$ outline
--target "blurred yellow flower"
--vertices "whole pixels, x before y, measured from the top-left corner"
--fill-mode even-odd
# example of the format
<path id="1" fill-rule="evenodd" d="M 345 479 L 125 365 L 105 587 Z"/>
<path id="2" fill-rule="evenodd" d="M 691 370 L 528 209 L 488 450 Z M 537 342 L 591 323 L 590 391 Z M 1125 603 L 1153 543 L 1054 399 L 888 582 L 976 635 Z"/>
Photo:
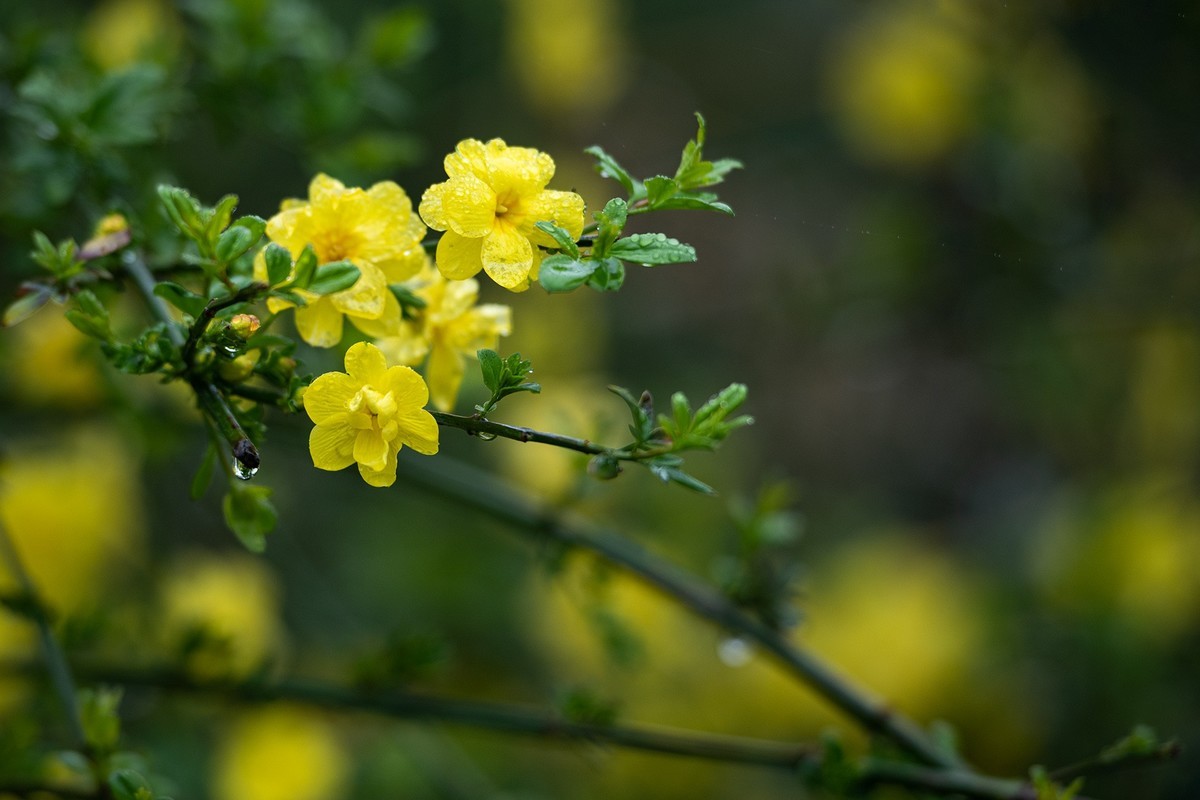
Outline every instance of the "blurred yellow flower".
<path id="1" fill-rule="evenodd" d="M 946 153 L 971 125 L 973 97 L 981 72 L 981 56 L 962 32 L 968 21 L 940 6 L 923 2 L 914 4 L 894 3 L 881 5 L 843 41 L 832 62 L 831 91 L 837 117 L 850 143 L 868 157 L 899 165 L 922 165 Z"/>
<path id="2" fill-rule="evenodd" d="M 336 800 L 346 796 L 350 765 L 347 755 L 330 728 L 318 715 L 289 706 L 273 706 L 244 713 L 228 731 L 216 753 L 213 771 L 213 795 L 216 800 Z"/>
<path id="3" fill-rule="evenodd" d="M 483 269 L 495 282 L 512 291 L 523 291 L 536 276 L 541 257 L 537 245 L 556 247 L 555 241 L 535 227 L 538 221 L 549 221 L 567 230 L 573 238 L 580 237 L 584 224 L 584 201 L 577 193 L 544 189 L 556 170 L 551 156 L 530 148 L 509 147 L 499 138 L 485 143 L 469 138 L 460 142 L 443 163 L 450 180 L 427 188 L 420 203 L 420 215 L 431 228 L 445 232 L 437 245 L 436 260 L 438 269 L 450 280 L 464 280 Z"/>
<path id="4" fill-rule="evenodd" d="M 106 71 L 116 71 L 148 56 L 173 54 L 178 47 L 181 32 L 179 19 L 173 4 L 164 0 L 107 0 L 97 5 L 88 16 L 82 33 L 83 49 L 94 62 Z"/>
<path id="5" fill-rule="evenodd" d="M 242 554 L 215 555 L 192 553 L 180 558 L 164 573 L 161 591 L 162 627 L 169 647 L 175 648 L 195 636 L 197 645 L 189 655 L 188 668 L 206 677 L 248 674 L 281 653 L 284 637 L 279 618 L 280 608 L 279 589 L 275 579 L 262 560 Z"/>
<path id="6" fill-rule="evenodd" d="M 509 61 L 516 73 L 523 91 L 538 108 L 556 119 L 594 118 L 603 115 L 619 97 L 626 83 L 628 73 L 624 42 L 619 17 L 622 10 L 619 4 L 604 0 L 510 0 L 507 30 Z"/>
<path id="7" fill-rule="evenodd" d="M 359 341 L 348 350 L 345 357 L 346 373 L 327 373 L 319 376 L 304 393 L 304 407 L 315 425 L 310 436 L 310 453 L 317 468 L 334 471 L 344 469 L 357 461 L 362 478 L 371 486 L 386 487 L 395 482 L 398 451 L 406 445 L 427 456 L 438 452 L 438 424 L 424 407 L 428 401 L 428 388 L 419 375 L 408 366 L 388 367 L 383 353 L 373 345 Z"/>
<path id="8" fill-rule="evenodd" d="M 308 201 L 290 199 L 282 204 L 281 211 L 269 220 L 265 231 L 270 239 L 298 257 L 306 245 L 312 244 L 319 265 L 348 259 L 360 269 L 362 275 L 352 288 L 326 296 L 300 291 L 308 304 L 295 312 L 296 326 L 302 338 L 312 346 L 331 347 L 342 341 L 343 315 L 355 323 L 382 317 L 390 291 L 387 286 L 413 277 L 429 262 L 421 242 L 427 230 L 412 209 L 412 203 L 403 190 L 392 181 L 378 183 L 367 190 L 345 187 L 341 182 L 320 173 L 310 183 Z M 260 253 L 255 263 L 255 279 L 266 280 L 266 264 Z M 269 307 L 274 314 L 293 305 L 278 298 L 268 299 Z"/>
<path id="9" fill-rule="evenodd" d="M 51 304 L 6 332 L 4 359 L 6 382 L 17 397 L 34 405 L 47 404 L 77 408 L 95 405 L 103 398 L 104 388 L 95 341 L 83 334 L 66 320 L 60 308 Z"/>
<path id="10" fill-rule="evenodd" d="M 114 577 L 139 562 L 142 531 L 141 501 L 134 454 L 113 433 L 98 428 L 72 432 L 49 442 L 11 442 L 12 451 L 23 455 L 0 461 L 0 519 L 39 595 L 56 616 L 91 611 Z M 33 651 L 37 644 L 32 623 L 0 608 L 0 651 L 13 658 Z M 6 681 L 0 683 L 0 711 L 10 707 L 21 698 L 21 685 Z M 0 561 L 0 591 L 17 591 L 16 579 Z"/>
<path id="11" fill-rule="evenodd" d="M 478 349 L 497 349 L 500 336 L 507 336 L 511 331 L 511 308 L 497 304 L 477 305 L 479 285 L 474 279 L 448 282 L 435 270 L 431 269 L 409 284 L 413 294 L 425 303 L 424 308 L 412 310 L 408 319 L 404 317 L 394 296 L 389 298 L 389 306 L 381 319 L 360 324 L 391 363 L 418 365 L 428 356 L 425 374 L 434 406 L 443 411 L 452 411 L 464 374 L 464 358 L 474 358 Z"/>

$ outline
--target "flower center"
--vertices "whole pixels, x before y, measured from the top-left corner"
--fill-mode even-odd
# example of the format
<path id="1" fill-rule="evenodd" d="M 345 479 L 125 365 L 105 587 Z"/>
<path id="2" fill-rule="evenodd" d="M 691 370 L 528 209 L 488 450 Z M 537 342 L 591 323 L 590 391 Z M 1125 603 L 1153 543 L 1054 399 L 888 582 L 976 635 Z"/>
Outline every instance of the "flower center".
<path id="1" fill-rule="evenodd" d="M 519 212 L 520 198 L 518 193 L 512 190 L 507 190 L 497 194 L 496 208 L 495 212 L 497 217 L 512 216 Z"/>
<path id="2" fill-rule="evenodd" d="M 322 231 L 315 239 L 313 246 L 318 258 L 318 263 L 323 264 L 339 261 L 350 258 L 358 250 L 360 243 L 360 237 L 350 231 L 335 228 L 330 230 Z"/>
<path id="3" fill-rule="evenodd" d="M 354 395 L 348 406 L 353 415 L 350 420 L 350 426 L 359 429 L 377 429 L 385 441 L 392 441 L 399 433 L 399 426 L 396 419 L 398 407 L 392 392 L 381 393 L 369 386 L 365 386 Z"/>

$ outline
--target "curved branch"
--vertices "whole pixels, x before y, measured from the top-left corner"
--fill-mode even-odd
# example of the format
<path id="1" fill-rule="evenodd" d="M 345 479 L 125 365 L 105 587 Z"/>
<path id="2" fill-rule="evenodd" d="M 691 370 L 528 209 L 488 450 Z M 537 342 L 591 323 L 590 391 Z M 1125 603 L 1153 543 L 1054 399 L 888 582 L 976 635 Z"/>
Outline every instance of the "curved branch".
<path id="1" fill-rule="evenodd" d="M 713 588 L 663 558 L 656 556 L 618 533 L 596 528 L 528 498 L 520 490 L 495 479 L 488 473 L 443 459 L 424 459 L 418 468 L 401 458 L 399 468 L 409 482 L 448 499 L 486 513 L 531 536 L 550 539 L 565 545 L 586 549 L 627 570 L 712 623 L 756 642 L 811 688 L 868 731 L 885 736 L 926 765 L 947 768 L 960 766 L 959 759 L 935 745 L 917 724 L 883 704 L 874 701 L 816 657 L 738 607 Z"/>

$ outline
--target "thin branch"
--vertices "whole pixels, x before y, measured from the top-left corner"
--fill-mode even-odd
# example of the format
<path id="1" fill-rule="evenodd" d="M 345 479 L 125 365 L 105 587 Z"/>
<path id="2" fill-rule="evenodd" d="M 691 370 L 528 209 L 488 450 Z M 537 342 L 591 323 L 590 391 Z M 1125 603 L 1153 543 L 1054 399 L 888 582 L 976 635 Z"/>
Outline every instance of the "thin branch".
<path id="1" fill-rule="evenodd" d="M 439 425 L 462 430 L 471 435 L 481 434 L 510 439 L 521 442 L 546 444 L 587 454 L 601 454 L 613 452 L 610 448 L 583 439 L 494 422 L 482 417 L 456 415 L 437 411 L 430 411 Z"/>
<path id="2" fill-rule="evenodd" d="M 1183 748 L 1178 740 L 1170 740 L 1145 751 L 1137 751 L 1123 752 L 1117 755 L 1104 754 L 1051 771 L 1048 776 L 1057 783 L 1066 783 L 1077 777 L 1128 770 L 1174 760 L 1180 756 Z"/>
<path id="3" fill-rule="evenodd" d="M 877 784 L 889 784 L 942 794 L 991 800 L 1037 800 L 1038 794 L 1032 785 L 1024 781 L 996 778 L 958 769 L 937 769 L 914 764 L 868 758 L 863 761 L 861 784 L 865 787 Z M 1074 800 L 1089 800 L 1081 796 L 1076 796 Z"/>
<path id="4" fill-rule="evenodd" d="M 774 656 L 807 685 L 869 731 L 885 736 L 925 764 L 944 768 L 961 766 L 958 759 L 934 744 L 919 726 L 894 710 L 871 699 L 812 654 L 788 641 L 783 635 L 736 606 L 716 590 L 670 562 L 647 551 L 634 542 L 614 532 L 596 528 L 579 519 L 570 518 L 555 509 L 536 503 L 515 487 L 505 484 L 486 472 L 440 458 L 424 460 L 418 467 L 401 458 L 400 468 L 408 481 L 434 493 L 488 514 L 535 538 L 548 538 L 564 545 L 586 549 L 629 571 L 710 622 L 753 641 Z"/>
<path id="5" fill-rule="evenodd" d="M 706 733 L 640 724 L 597 724 L 573 721 L 543 710 L 526 706 L 464 700 L 403 691 L 368 692 L 312 681 L 294 679 L 273 683 L 199 680 L 177 669 L 149 669 L 79 664 L 79 670 L 91 680 L 122 685 L 151 687 L 177 692 L 216 696 L 247 703 L 266 703 L 285 700 L 338 710 L 366 712 L 401 719 L 424 719 L 545 738 L 610 744 L 622 747 L 674 755 L 783 768 L 793 768 L 819 763 L 819 750 L 813 746 Z"/>
<path id="6" fill-rule="evenodd" d="M 252 441 L 242 428 L 225 396 L 218 387 L 208 380 L 189 376 L 189 381 L 201 407 L 217 426 L 231 447 L 233 457 L 248 470 L 253 471 L 259 468 L 261 459 Z M 123 261 L 124 267 L 135 283 L 154 316 L 164 323 L 169 337 L 181 351 L 185 350 L 192 337 L 185 338 L 173 320 L 163 300 L 154 293 L 155 278 L 140 256 L 132 255 Z M 185 366 L 191 367 L 190 362 L 185 359 Z M 258 291 L 259 284 L 251 284 Z M 238 296 L 245 288 L 232 296 Z"/>
<path id="7" fill-rule="evenodd" d="M 181 350 L 181 356 L 185 364 L 189 369 L 193 366 L 195 350 L 211 322 L 220 311 L 243 302 L 251 300 L 269 288 L 265 283 L 250 283 L 231 295 L 210 300 L 190 328 L 187 339 Z"/>
<path id="8" fill-rule="evenodd" d="M 27 603 L 27 612 L 33 619 L 38 629 L 41 648 L 52 683 L 66 714 L 69 729 L 77 747 L 87 749 L 87 742 L 78 701 L 77 691 L 66 656 L 54 636 L 46 609 L 23 563 L 12 539 L 4 525 L 0 522 L 0 552 L 16 580 Z"/>

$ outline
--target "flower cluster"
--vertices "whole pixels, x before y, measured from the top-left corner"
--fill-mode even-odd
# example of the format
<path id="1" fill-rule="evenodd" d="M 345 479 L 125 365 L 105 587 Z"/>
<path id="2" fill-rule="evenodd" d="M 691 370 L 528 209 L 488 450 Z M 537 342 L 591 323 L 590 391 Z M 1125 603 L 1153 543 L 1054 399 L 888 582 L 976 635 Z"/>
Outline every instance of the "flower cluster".
<path id="1" fill-rule="evenodd" d="M 327 294 L 296 288 L 289 297 L 271 297 L 267 304 L 274 314 L 295 306 L 295 325 L 302 339 L 315 347 L 334 347 L 342 341 L 346 319 L 375 342 L 355 344 L 346 355 L 346 372 L 320 375 L 307 390 L 303 403 L 316 426 L 309 441 L 315 466 L 336 471 L 355 463 L 370 485 L 389 486 L 395 479 L 397 451 L 405 444 L 424 454 L 437 452 L 437 423 L 422 408 L 430 398 L 437 409 L 452 410 L 465 372 L 465 361 L 511 332 L 511 310 L 502 304 L 477 304 L 480 286 L 472 277 L 481 270 L 506 289 L 522 292 L 537 275 L 542 247 L 556 248 L 555 240 L 535 226 L 550 221 L 577 238 L 583 231 L 584 202 L 577 193 L 545 189 L 556 168 L 551 157 L 531 148 L 509 147 L 498 138 L 485 143 L 469 138 L 444 160 L 449 180 L 426 189 L 417 215 L 407 194 L 393 182 L 381 182 L 368 189 L 350 188 L 323 173 L 312 179 L 307 200 L 288 200 L 266 224 L 266 235 L 297 259 L 311 246 L 318 267 L 348 261 L 360 272 L 353 286 Z M 444 233 L 437 245 L 435 269 L 423 245 L 427 225 Z M 256 280 L 266 280 L 267 264 L 261 252 L 254 265 Z M 411 367 L 423 363 L 427 384 Z"/>

